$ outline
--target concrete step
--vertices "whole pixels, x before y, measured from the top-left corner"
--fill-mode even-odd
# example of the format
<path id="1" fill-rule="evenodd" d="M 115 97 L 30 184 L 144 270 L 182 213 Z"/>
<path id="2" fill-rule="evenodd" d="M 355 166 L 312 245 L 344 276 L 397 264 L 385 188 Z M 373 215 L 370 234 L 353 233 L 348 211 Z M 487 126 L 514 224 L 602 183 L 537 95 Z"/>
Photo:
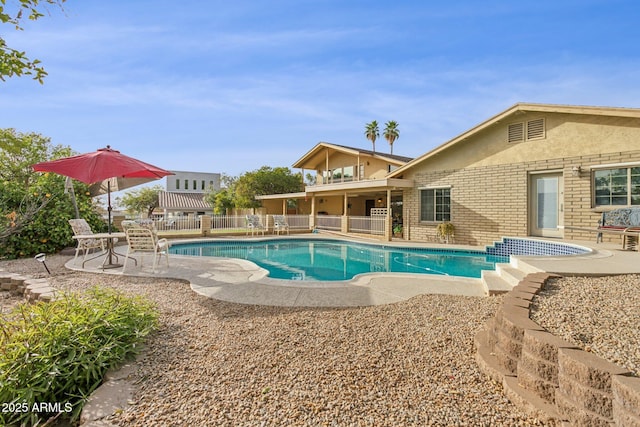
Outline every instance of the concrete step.
<path id="1" fill-rule="evenodd" d="M 482 280 L 484 289 L 487 294 L 492 295 L 500 294 L 508 292 L 513 289 L 514 285 L 502 278 L 500 274 L 496 271 L 482 271 Z"/>
<path id="2" fill-rule="evenodd" d="M 502 278 L 504 280 L 511 284 L 514 287 L 520 283 L 528 274 L 518 269 L 513 267 L 509 264 L 496 264 L 496 271 Z"/>
<path id="3" fill-rule="evenodd" d="M 516 268 L 528 274 L 541 272 L 541 270 L 529 264 L 525 261 L 516 256 L 512 256 L 511 258 L 511 262 L 510 263 L 513 268 Z"/>

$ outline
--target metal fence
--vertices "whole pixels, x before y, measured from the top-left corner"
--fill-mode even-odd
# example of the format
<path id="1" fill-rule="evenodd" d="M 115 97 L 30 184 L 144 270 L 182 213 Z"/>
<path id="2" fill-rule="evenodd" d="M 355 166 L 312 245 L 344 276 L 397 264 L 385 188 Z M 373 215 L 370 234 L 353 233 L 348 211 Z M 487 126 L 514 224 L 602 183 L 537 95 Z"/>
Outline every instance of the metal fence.
<path id="1" fill-rule="evenodd" d="M 196 216 L 192 216 L 188 217 L 179 217 L 164 219 L 154 219 L 155 226 L 158 231 L 185 231 L 200 230 L 201 226 L 201 221 L 200 217 Z"/>
<path id="2" fill-rule="evenodd" d="M 186 232 L 220 234 L 231 233 L 242 233 L 248 230 L 246 215 L 211 215 L 210 229 L 202 230 L 202 216 L 176 217 L 166 219 L 162 218 L 154 218 L 154 222 L 158 231 L 169 232 Z M 370 216 L 348 216 L 348 231 L 361 234 L 384 235 L 387 216 L 379 215 Z M 315 228 L 326 230 L 337 231 L 342 231 L 342 215 L 319 215 L 315 217 Z M 285 215 L 290 230 L 310 230 L 311 217 L 307 215 Z M 273 215 L 258 215 L 261 224 L 267 232 L 274 229 L 274 220 Z M 207 221 L 203 223 L 206 228 Z"/>
<path id="3" fill-rule="evenodd" d="M 349 231 L 363 234 L 384 235 L 387 216 L 349 216 L 348 221 Z"/>
<path id="4" fill-rule="evenodd" d="M 285 215 L 290 230 L 310 230 L 310 215 Z"/>
<path id="5" fill-rule="evenodd" d="M 213 215 L 211 222 L 211 232 L 222 231 L 244 231 L 247 227 L 247 221 L 245 215 Z"/>
<path id="6" fill-rule="evenodd" d="M 341 231 L 342 216 L 336 215 L 318 215 L 316 218 L 316 227 L 319 229 L 324 229 L 328 230 Z"/>

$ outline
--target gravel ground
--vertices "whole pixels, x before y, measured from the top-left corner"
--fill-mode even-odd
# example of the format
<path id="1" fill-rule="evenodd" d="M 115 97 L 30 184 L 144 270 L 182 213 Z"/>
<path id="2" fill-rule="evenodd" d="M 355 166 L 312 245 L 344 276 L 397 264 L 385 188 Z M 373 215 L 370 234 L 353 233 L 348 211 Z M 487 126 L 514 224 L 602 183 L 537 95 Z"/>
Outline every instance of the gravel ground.
<path id="1" fill-rule="evenodd" d="M 583 349 L 621 366 L 640 376 L 640 275 L 622 275 L 596 278 L 567 277 L 551 281 L 535 300 L 530 317 L 550 332 Z"/>
<path id="2" fill-rule="evenodd" d="M 149 340 L 145 354 L 138 359 L 137 388 L 133 405 L 111 420 L 123 426 L 205 425 L 252 426 L 303 425 L 355 426 L 418 425 L 520 426 L 544 424 L 521 412 L 502 395 L 500 386 L 493 383 L 478 371 L 474 358 L 473 336 L 495 312 L 502 298 L 479 298 L 439 295 L 419 296 L 402 303 L 382 306 L 344 309 L 286 308 L 240 305 L 208 299 L 192 292 L 187 283 L 174 280 L 87 274 L 67 271 L 63 266 L 68 257 L 50 255 L 46 262 L 52 272 L 51 281 L 55 288 L 80 291 L 95 285 L 116 288 L 130 293 L 146 295 L 156 303 L 161 312 L 160 329 Z M 0 262 L 0 269 L 42 277 L 46 276 L 43 267 L 32 260 Z M 557 299 L 561 292 L 552 292 L 539 300 L 538 311 L 541 319 L 553 318 L 559 311 L 567 321 L 575 319 L 561 306 L 545 305 L 540 301 Z M 576 329 L 593 337 L 603 335 L 592 330 L 600 323 L 589 322 Z M 639 303 L 627 307 L 636 314 L 636 327 Z M 601 294 L 595 305 L 602 307 L 601 301 L 611 297 Z M 629 276 L 629 282 L 639 286 L 638 277 Z M 580 284 L 594 279 L 571 279 Z M 571 323 L 561 323 L 568 331 L 572 330 Z M 610 336 L 612 323 L 604 325 Z M 562 279 L 556 282 L 559 289 L 563 289 Z M 598 347 L 592 339 L 590 344 L 594 350 Z M 596 317 L 605 317 L 605 309 Z M 638 344 L 637 331 L 633 343 Z"/>

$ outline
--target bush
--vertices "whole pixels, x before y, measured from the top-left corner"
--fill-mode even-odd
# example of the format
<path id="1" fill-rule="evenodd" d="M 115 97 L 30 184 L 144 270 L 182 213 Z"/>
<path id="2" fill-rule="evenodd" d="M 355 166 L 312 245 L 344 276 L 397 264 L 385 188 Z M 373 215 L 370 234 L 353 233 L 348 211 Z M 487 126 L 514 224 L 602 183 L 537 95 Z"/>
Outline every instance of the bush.
<path id="1" fill-rule="evenodd" d="M 11 235 L 3 240 L 0 245 L 0 258 L 14 259 L 33 256 L 38 253 L 55 253 L 68 246 L 75 246 L 77 242 L 72 239 L 73 232 L 67 220 L 75 217 L 74 209 L 69 197 L 64 191 L 64 177 L 52 174 L 40 177 L 41 184 L 38 191 L 30 194 L 35 197 L 45 195 L 49 200 L 46 206 L 42 209 L 16 234 Z M 92 199 L 85 191 L 87 188 L 86 184 L 77 182 L 73 184 L 77 187 L 76 195 L 81 217 L 85 218 L 95 233 L 106 231 L 107 225 L 98 214 Z M 0 182 L 0 214 L 13 211 L 25 195 L 22 189 L 18 190 L 13 190 L 15 194 L 10 194 L 11 183 Z"/>
<path id="2" fill-rule="evenodd" d="M 12 424 L 35 425 L 60 414 L 73 420 L 77 419 L 87 397 L 100 385 L 107 370 L 115 367 L 136 352 L 139 343 L 156 327 L 158 314 L 154 306 L 142 297 L 129 297 L 115 291 L 94 288 L 83 297 L 71 294 L 52 302 L 19 305 L 11 313 L 0 315 L 0 401 L 3 406 L 0 416 L 0 425 Z"/>

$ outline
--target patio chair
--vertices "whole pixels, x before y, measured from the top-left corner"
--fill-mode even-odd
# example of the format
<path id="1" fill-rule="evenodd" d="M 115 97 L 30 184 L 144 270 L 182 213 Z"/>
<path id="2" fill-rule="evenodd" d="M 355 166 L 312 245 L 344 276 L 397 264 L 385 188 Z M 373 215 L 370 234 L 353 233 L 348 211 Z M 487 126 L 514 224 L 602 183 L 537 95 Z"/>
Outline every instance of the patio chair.
<path id="1" fill-rule="evenodd" d="M 106 251 L 107 247 L 107 239 L 102 239 L 90 237 L 75 239 L 78 241 L 75 253 L 74 262 L 75 263 L 80 251 L 84 251 L 83 261 L 85 260 L 90 250 L 99 248 L 103 251 Z M 69 223 L 75 236 L 89 236 L 94 234 L 90 226 L 85 219 L 69 219 Z"/>
<path id="2" fill-rule="evenodd" d="M 273 215 L 274 225 L 274 232 L 275 232 L 279 235 L 281 231 L 286 231 L 287 234 L 289 234 L 289 225 L 287 221 L 286 216 L 282 215 Z"/>
<path id="3" fill-rule="evenodd" d="M 265 228 L 262 223 L 259 215 L 246 215 L 247 231 L 247 236 L 250 231 L 253 237 L 254 233 L 261 232 L 264 236 Z"/>
<path id="4" fill-rule="evenodd" d="M 151 230 L 154 236 L 154 238 L 158 239 L 157 234 L 157 228 L 154 221 L 150 219 L 139 219 L 137 220 L 126 220 L 122 221 L 121 225 L 124 232 L 131 228 L 145 228 Z"/>
<path id="5" fill-rule="evenodd" d="M 149 226 L 127 224 L 125 227 L 124 225 L 128 246 L 123 267 L 123 273 L 125 272 L 128 260 L 130 259 L 132 254 L 139 253 L 148 253 L 153 254 L 153 262 L 152 271 L 154 274 L 159 259 L 163 254 L 169 267 L 169 258 L 168 251 L 169 245 L 166 238 L 159 239 L 153 229 Z M 140 265 L 142 268 L 143 262 L 143 254 L 140 257 Z"/>

